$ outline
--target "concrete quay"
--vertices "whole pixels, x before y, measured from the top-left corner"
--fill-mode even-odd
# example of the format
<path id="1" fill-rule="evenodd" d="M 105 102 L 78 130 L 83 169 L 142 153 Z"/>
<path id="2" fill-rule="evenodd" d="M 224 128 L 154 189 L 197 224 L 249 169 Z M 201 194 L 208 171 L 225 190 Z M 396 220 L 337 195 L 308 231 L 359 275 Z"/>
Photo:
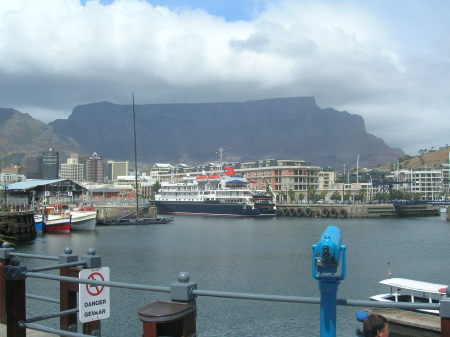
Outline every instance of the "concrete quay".
<path id="1" fill-rule="evenodd" d="M 97 219 L 98 221 L 113 220 L 132 214 L 135 214 L 136 210 L 136 206 L 127 206 L 105 205 L 96 205 L 95 208 L 98 212 Z M 141 208 L 139 214 L 142 217 L 156 217 L 157 213 L 156 207 L 149 207 L 147 212 L 141 213 Z"/>
<path id="2" fill-rule="evenodd" d="M 390 217 L 413 216 L 435 216 L 439 215 L 439 209 L 433 206 L 424 204 L 418 205 L 407 205 L 395 207 L 393 204 L 387 203 L 385 204 L 281 204 L 277 206 L 278 210 L 278 215 L 282 216 L 301 217 L 321 217 L 344 218 L 373 218 Z"/>

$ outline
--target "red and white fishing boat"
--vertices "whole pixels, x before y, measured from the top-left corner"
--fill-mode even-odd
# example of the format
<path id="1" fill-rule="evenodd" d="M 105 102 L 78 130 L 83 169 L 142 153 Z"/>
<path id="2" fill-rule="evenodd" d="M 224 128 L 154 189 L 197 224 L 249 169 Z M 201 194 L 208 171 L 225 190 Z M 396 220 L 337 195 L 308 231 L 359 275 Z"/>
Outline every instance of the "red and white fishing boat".
<path id="1" fill-rule="evenodd" d="M 70 211 L 71 219 L 71 231 L 91 231 L 95 230 L 97 219 L 97 211 L 92 207 L 88 207 L 84 206 L 75 208 Z"/>
<path id="2" fill-rule="evenodd" d="M 71 216 L 69 212 L 60 204 L 55 205 L 47 206 L 44 211 L 43 224 L 43 233 L 62 232 L 70 232 L 71 228 Z"/>

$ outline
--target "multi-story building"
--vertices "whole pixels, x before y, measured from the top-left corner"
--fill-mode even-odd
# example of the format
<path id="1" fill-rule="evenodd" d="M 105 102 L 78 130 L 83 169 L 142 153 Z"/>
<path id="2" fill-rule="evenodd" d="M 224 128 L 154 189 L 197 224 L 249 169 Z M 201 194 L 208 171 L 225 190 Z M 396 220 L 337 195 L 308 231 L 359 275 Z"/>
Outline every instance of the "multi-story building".
<path id="1" fill-rule="evenodd" d="M 0 175 L 0 182 L 9 184 L 11 183 L 23 181 L 26 179 L 25 175 L 21 174 L 11 173 L 5 172 L 1 172 Z"/>
<path id="2" fill-rule="evenodd" d="M 262 190 L 271 189 L 276 196 L 277 202 L 296 202 L 299 198 L 308 202 L 308 190 L 317 190 L 319 187 L 319 176 L 320 168 L 315 166 L 307 166 L 303 160 L 276 160 L 271 159 L 267 160 L 261 160 L 252 162 L 242 163 L 234 170 L 243 174 L 249 182 L 251 190 Z"/>
<path id="3" fill-rule="evenodd" d="M 107 165 L 108 169 L 108 180 L 111 182 L 115 182 L 119 176 L 127 176 L 129 173 L 129 161 L 125 161 L 121 162 L 118 161 L 108 160 Z"/>
<path id="4" fill-rule="evenodd" d="M 27 157 L 26 162 L 25 174 L 28 179 L 41 179 L 42 177 L 42 156 L 30 156 L 32 157 Z"/>
<path id="5" fill-rule="evenodd" d="M 55 152 L 54 148 L 49 148 L 49 150 L 48 151 L 44 151 L 42 155 L 42 174 L 41 178 L 44 179 L 58 179 L 59 177 L 59 152 Z"/>
<path id="6" fill-rule="evenodd" d="M 90 182 L 94 182 L 103 183 L 104 178 L 103 177 L 103 160 L 95 151 L 89 158 L 86 162 L 85 166 L 86 170 L 86 180 Z"/>
<path id="7" fill-rule="evenodd" d="M 336 172 L 334 171 L 325 171 L 321 170 L 319 173 L 319 185 L 318 189 L 320 190 L 324 190 L 326 191 L 332 189 L 334 185 L 336 182 Z"/>
<path id="8" fill-rule="evenodd" d="M 422 200 L 439 200 L 441 197 L 443 177 L 443 172 L 439 169 L 433 169 L 420 168 L 412 170 L 400 170 L 393 172 L 393 179 L 397 182 L 405 182 L 405 184 L 396 185 L 398 190 L 420 194 Z"/>
<path id="9" fill-rule="evenodd" d="M 84 179 L 84 164 L 79 163 L 78 160 L 78 154 L 72 154 L 70 158 L 67 159 L 67 163 L 63 164 L 61 164 L 60 171 L 60 177 L 63 179 L 69 179 L 75 181 L 83 181 Z"/>
<path id="10" fill-rule="evenodd" d="M 448 198 L 450 195 L 450 164 L 442 164 L 440 169 L 442 173 L 442 180 L 441 191 L 446 198 Z"/>
<path id="11" fill-rule="evenodd" d="M 5 173 L 14 174 L 22 175 L 24 173 L 23 170 L 22 166 L 18 165 L 13 165 L 13 164 L 1 169 L 1 172 Z"/>

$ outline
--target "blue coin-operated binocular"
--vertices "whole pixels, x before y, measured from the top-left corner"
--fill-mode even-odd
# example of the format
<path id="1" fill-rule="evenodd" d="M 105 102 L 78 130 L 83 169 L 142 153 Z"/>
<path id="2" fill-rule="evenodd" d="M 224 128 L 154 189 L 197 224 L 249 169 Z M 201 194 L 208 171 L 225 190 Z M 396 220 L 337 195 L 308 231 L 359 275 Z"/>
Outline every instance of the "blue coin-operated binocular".
<path id="1" fill-rule="evenodd" d="M 346 258 L 345 256 L 346 246 L 341 244 L 341 240 L 340 229 L 335 226 L 329 226 L 323 233 L 319 242 L 312 245 L 313 254 L 312 259 L 312 275 L 315 279 L 320 280 L 326 278 L 332 278 L 340 280 L 344 280 L 346 273 Z M 341 275 L 336 275 L 341 259 L 342 258 Z"/>
<path id="2" fill-rule="evenodd" d="M 323 233 L 319 242 L 312 245 L 312 277 L 318 280 L 321 294 L 320 315 L 320 337 L 336 337 L 336 303 L 338 286 L 341 280 L 345 279 L 346 273 L 346 246 L 341 244 L 341 237 L 339 228 L 335 226 L 329 226 Z M 337 274 L 339 264 L 341 264 L 341 273 Z"/>

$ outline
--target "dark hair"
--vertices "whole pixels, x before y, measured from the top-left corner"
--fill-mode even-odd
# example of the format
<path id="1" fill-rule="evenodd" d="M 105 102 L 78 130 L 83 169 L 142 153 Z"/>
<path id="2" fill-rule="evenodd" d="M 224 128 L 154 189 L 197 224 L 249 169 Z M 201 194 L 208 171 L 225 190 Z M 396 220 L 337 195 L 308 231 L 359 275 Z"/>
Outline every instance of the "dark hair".
<path id="1" fill-rule="evenodd" d="M 378 314 L 370 314 L 365 320 L 363 326 L 363 333 L 364 337 L 375 337 L 379 331 L 384 329 L 387 323 L 387 319 L 383 316 Z"/>

